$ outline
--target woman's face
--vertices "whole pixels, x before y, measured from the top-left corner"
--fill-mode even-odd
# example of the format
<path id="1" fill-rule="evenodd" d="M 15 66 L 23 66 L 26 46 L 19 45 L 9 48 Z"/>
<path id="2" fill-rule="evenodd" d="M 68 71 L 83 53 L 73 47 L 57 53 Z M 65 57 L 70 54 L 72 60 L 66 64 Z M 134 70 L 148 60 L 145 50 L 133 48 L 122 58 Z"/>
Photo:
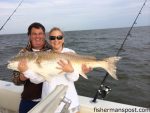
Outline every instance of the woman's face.
<path id="1" fill-rule="evenodd" d="M 62 47 L 64 42 L 64 38 L 63 37 L 62 39 L 63 35 L 60 31 L 56 30 L 52 31 L 49 35 L 49 36 L 53 36 L 49 38 L 50 43 L 54 51 L 61 51 L 63 47 Z"/>

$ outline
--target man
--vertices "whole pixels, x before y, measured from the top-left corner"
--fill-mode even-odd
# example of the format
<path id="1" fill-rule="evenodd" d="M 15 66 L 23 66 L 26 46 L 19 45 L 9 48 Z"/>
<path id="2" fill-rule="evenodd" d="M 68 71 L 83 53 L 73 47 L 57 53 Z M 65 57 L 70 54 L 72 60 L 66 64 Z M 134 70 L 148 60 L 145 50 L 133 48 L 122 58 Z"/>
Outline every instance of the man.
<path id="1" fill-rule="evenodd" d="M 13 76 L 14 74 L 13 81 L 16 85 L 18 85 L 22 83 L 24 84 L 24 88 L 22 93 L 21 96 L 21 100 L 19 108 L 19 113 L 26 113 L 31 109 L 39 102 L 41 98 L 42 88 L 42 83 L 38 84 L 31 83 L 29 79 L 23 75 L 23 73 L 25 69 L 25 67 L 23 71 L 22 68 L 23 69 L 20 65 L 20 72 L 14 71 Z M 43 25 L 39 23 L 32 23 L 28 28 L 28 33 L 29 41 L 27 47 L 23 49 L 19 52 L 24 52 L 28 51 L 32 52 L 33 51 L 45 51 L 51 49 L 49 45 L 45 39 L 46 35 L 45 34 L 45 29 Z M 24 66 L 23 64 L 22 66 Z"/>

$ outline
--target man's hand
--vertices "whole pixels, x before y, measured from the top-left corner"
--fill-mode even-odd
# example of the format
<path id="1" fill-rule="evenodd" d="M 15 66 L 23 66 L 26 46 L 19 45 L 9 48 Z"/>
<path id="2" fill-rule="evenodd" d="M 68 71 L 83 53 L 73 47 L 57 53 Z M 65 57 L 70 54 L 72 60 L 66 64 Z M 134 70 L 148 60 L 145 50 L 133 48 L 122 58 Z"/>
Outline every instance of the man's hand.
<path id="1" fill-rule="evenodd" d="M 58 63 L 60 67 L 55 67 L 60 70 L 61 70 L 60 73 L 65 72 L 70 73 L 74 72 L 74 70 L 70 61 L 68 60 L 66 61 L 68 62 L 66 62 L 62 60 L 61 59 Z"/>
<path id="2" fill-rule="evenodd" d="M 28 60 L 23 59 L 25 60 L 21 60 L 18 65 L 18 70 L 22 73 L 28 70 L 27 61 Z"/>
<path id="3" fill-rule="evenodd" d="M 91 67 L 88 67 L 84 64 L 82 64 L 82 70 L 84 74 L 85 74 L 93 70 Z"/>
<path id="4" fill-rule="evenodd" d="M 24 81 L 28 79 L 29 78 L 26 78 L 21 72 L 20 76 L 19 76 L 21 81 Z"/>

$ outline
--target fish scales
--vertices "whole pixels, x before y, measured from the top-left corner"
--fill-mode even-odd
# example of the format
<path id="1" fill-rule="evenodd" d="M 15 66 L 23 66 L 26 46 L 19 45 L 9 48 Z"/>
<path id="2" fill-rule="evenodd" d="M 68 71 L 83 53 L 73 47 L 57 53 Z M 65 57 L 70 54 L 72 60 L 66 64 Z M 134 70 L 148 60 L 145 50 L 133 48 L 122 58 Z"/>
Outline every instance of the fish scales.
<path id="1" fill-rule="evenodd" d="M 99 67 L 104 69 L 115 79 L 117 79 L 116 72 L 116 64 L 120 58 L 121 57 L 116 57 L 116 56 L 103 59 L 104 60 L 97 60 L 95 57 L 91 56 L 87 56 L 71 53 L 57 53 L 48 51 L 46 52 L 30 52 L 22 53 L 15 56 L 17 57 L 12 58 L 9 62 L 8 66 L 6 66 L 10 69 L 17 70 L 18 68 L 18 62 L 19 64 L 20 60 L 25 59 L 27 60 L 28 68 L 44 77 L 46 79 L 50 81 L 52 77 L 53 76 L 58 75 L 59 70 L 55 68 L 59 66 L 58 63 L 58 61 L 62 59 L 62 60 L 67 61 L 68 59 L 71 63 L 75 71 L 76 71 L 81 75 L 86 78 L 87 77 L 82 71 L 82 64 L 84 64 L 93 68 L 95 68 Z"/>

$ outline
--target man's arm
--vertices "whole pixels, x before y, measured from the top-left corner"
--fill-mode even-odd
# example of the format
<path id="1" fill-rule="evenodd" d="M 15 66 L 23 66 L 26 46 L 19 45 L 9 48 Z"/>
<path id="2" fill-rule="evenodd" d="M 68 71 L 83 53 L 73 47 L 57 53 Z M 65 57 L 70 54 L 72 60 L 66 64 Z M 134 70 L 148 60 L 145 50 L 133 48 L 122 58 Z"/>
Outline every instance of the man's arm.
<path id="1" fill-rule="evenodd" d="M 24 75 L 18 71 L 13 71 L 13 73 L 12 77 L 13 75 L 12 80 L 15 85 L 20 85 L 24 84 L 26 79 L 28 78 L 24 77 Z"/>
<path id="2" fill-rule="evenodd" d="M 16 85 L 21 85 L 25 83 L 25 79 L 26 80 L 28 79 L 23 75 L 24 74 L 18 71 L 13 71 L 12 78 L 13 83 Z M 23 53 L 28 51 L 24 48 L 20 50 L 18 54 Z"/>
<path id="3" fill-rule="evenodd" d="M 27 62 L 27 60 L 23 59 L 25 60 L 21 60 L 18 65 L 18 70 L 22 73 L 24 73 L 20 75 L 20 79 L 23 81 L 28 80 L 26 79 L 30 79 L 31 82 L 37 84 L 41 83 L 41 82 L 45 81 L 44 78 L 37 74 L 32 71 L 33 70 L 28 69 Z"/>

